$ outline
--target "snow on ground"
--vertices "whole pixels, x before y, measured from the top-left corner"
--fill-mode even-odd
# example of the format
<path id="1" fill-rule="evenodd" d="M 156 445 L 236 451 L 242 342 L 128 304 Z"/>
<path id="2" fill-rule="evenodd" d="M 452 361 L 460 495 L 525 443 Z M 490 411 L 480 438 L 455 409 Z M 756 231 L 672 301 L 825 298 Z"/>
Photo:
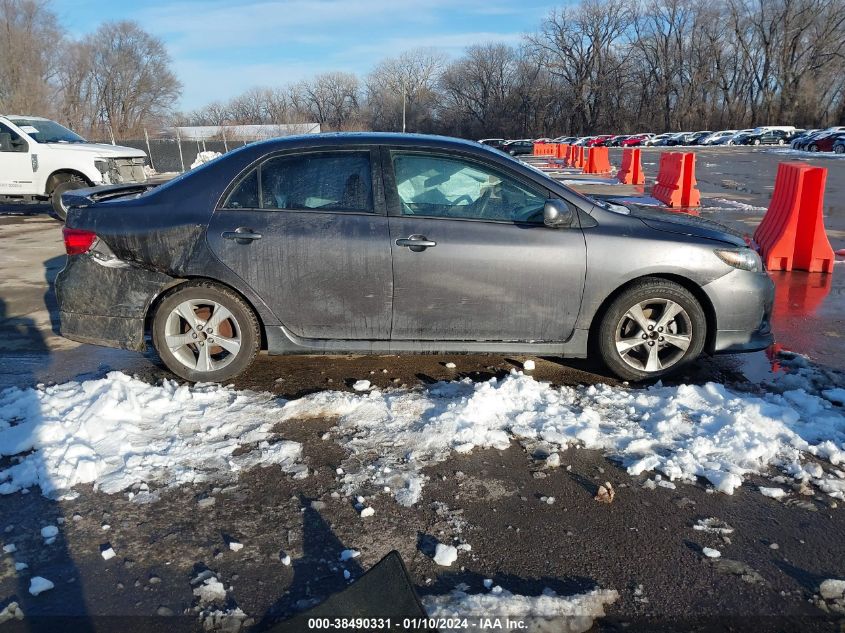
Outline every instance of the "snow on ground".
<path id="1" fill-rule="evenodd" d="M 713 207 L 707 207 L 704 209 L 720 209 L 727 206 L 739 210 L 752 212 L 767 211 L 767 207 L 761 207 L 752 205 L 739 201 L 722 198 L 712 198 L 711 202 L 717 203 L 721 206 Z"/>
<path id="2" fill-rule="evenodd" d="M 553 387 L 515 371 L 502 380 L 441 382 L 424 389 L 382 391 L 376 388 L 366 394 L 324 391 L 285 404 L 281 416 L 288 420 L 306 420 L 310 417 L 337 417 L 337 426 L 328 434 L 351 453 L 340 476 L 346 494 L 358 494 L 358 490 L 390 488 L 399 503 L 408 506 L 418 502 L 425 482 L 424 467 L 447 459 L 453 452 L 465 453 L 477 448 L 508 448 L 512 437 L 522 441 L 543 441 L 563 448 L 574 445 L 603 450 L 621 462 L 631 475 L 657 470 L 670 480 L 691 481 L 702 476 L 720 491 L 731 495 L 750 473 L 764 474 L 775 466 L 800 481 L 809 481 L 835 498 L 845 498 L 845 475 L 827 470 L 809 455 L 835 466 L 845 461 L 845 411 L 822 395 L 821 387 L 830 387 L 829 377 L 801 364 L 806 362 L 795 356 L 795 373 L 784 375 L 759 395 L 746 394 L 715 383 L 634 389 L 605 385 Z"/>
<path id="3" fill-rule="evenodd" d="M 305 475 L 305 467 L 297 462 L 301 452 L 300 443 L 274 440 L 271 430 L 281 410 L 272 397 L 213 385 L 182 386 L 167 380 L 157 387 L 114 371 L 102 379 L 25 389 L 8 389 L 0 392 L 0 457 L 8 456 L 10 465 L 0 468 L 0 493 L 7 494 L 36 485 L 48 496 L 60 496 L 77 484 L 93 483 L 108 494 L 118 492 L 140 482 L 174 485 L 211 479 L 233 479 L 239 471 L 261 465 L 279 464 L 286 471 Z"/>
<path id="4" fill-rule="evenodd" d="M 317 417 L 337 419 L 336 425 L 322 437 L 342 444 L 349 456 L 337 473 L 344 492 L 349 495 L 390 493 L 405 507 L 419 501 L 426 480 L 424 469 L 451 456 L 481 448 L 507 449 L 513 439 L 529 444 L 543 441 L 553 450 L 576 446 L 604 451 L 635 476 L 647 472 L 659 473 L 654 482 L 692 481 L 701 476 L 721 492 L 732 494 L 748 474 L 770 474 L 772 466 L 799 482 L 811 483 L 834 498 L 845 499 L 845 416 L 841 403 L 841 374 L 810 365 L 802 356 L 788 355 L 781 359 L 788 371 L 750 395 L 715 383 L 634 388 L 603 385 L 554 387 L 516 371 L 502 379 L 476 383 L 467 379 L 408 389 L 383 390 L 372 386 L 364 393 L 324 391 L 285 403 L 270 396 L 212 385 L 180 386 L 170 380 L 154 386 L 115 371 L 102 379 L 21 390 L 0 391 L 0 457 L 7 456 L 0 468 L 0 493 L 6 494 L 36 485 L 48 496 L 65 495 L 73 485 L 91 483 L 106 493 L 120 492 L 142 481 L 142 492 L 151 484 L 172 485 L 209 480 L 234 479 L 240 470 L 277 463 L 294 476 L 307 476 L 307 468 L 299 462 L 302 445 L 273 437 L 272 429 L 277 422 L 292 421 L 302 425 Z"/>
<path id="5" fill-rule="evenodd" d="M 518 629 L 530 633 L 580 633 L 591 629 L 594 619 L 605 616 L 604 606 L 614 603 L 619 597 L 617 591 L 597 589 L 586 593 L 570 596 L 558 596 L 548 588 L 539 596 L 526 596 L 511 593 L 498 587 L 494 587 L 488 594 L 469 594 L 457 589 L 444 596 L 427 596 L 422 599 L 423 605 L 431 618 L 454 618 L 457 626 L 452 629 L 440 627 L 441 631 L 464 631 L 461 622 L 465 617 L 475 622 L 480 618 L 525 623 Z M 501 630 L 507 629 L 508 625 L 503 623 Z"/>
<path id="6" fill-rule="evenodd" d="M 782 149 L 774 149 L 766 150 L 771 153 L 782 154 L 795 157 L 812 158 L 822 158 L 845 159 L 845 153 L 839 154 L 832 152 L 815 152 L 805 151 L 787 148 Z"/>

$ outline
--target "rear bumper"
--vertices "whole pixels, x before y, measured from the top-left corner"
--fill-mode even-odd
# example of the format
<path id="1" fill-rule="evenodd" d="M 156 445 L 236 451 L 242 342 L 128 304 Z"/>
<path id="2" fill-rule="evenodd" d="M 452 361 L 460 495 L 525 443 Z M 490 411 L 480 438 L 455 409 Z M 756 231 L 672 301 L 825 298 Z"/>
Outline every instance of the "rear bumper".
<path id="1" fill-rule="evenodd" d="M 736 270 L 703 287 L 713 305 L 717 323 L 717 329 L 712 341 L 712 352 L 717 353 L 750 352 L 764 349 L 773 343 L 773 335 L 771 329 L 771 315 L 774 298 L 774 284 L 767 274 Z"/>
<path id="2" fill-rule="evenodd" d="M 59 273 L 55 284 L 60 320 L 60 332 L 62 336 L 79 342 L 142 351 L 145 347 L 145 328 L 147 311 L 154 298 L 164 289 L 173 283 L 174 279 L 166 275 L 134 267 L 115 268 L 102 265 L 88 254 L 69 257 L 65 268 Z"/>
<path id="3" fill-rule="evenodd" d="M 60 334 L 64 337 L 78 342 L 96 345 L 140 351 L 145 350 L 145 320 L 140 318 L 110 317 L 88 314 L 60 311 Z"/>

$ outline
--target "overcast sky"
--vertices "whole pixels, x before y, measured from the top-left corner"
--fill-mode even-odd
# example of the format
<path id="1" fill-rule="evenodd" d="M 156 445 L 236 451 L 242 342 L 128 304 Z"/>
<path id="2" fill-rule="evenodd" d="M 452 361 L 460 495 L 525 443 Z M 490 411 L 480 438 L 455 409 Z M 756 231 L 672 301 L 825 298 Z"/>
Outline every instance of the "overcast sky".
<path id="1" fill-rule="evenodd" d="M 128 19 L 137 20 L 147 31 L 163 39 L 173 59 L 173 68 L 184 86 L 180 107 L 188 111 L 215 100 L 225 100 L 253 86 L 276 86 L 334 69 L 364 74 L 381 59 L 417 47 L 436 47 L 455 57 L 468 45 L 493 41 L 517 44 L 524 32 L 534 30 L 548 11 L 564 2 L 533 0 L 182 0 L 103 1 L 99 0 L 53 0 L 54 8 L 70 34 L 77 38 L 96 29 L 102 21 Z"/>

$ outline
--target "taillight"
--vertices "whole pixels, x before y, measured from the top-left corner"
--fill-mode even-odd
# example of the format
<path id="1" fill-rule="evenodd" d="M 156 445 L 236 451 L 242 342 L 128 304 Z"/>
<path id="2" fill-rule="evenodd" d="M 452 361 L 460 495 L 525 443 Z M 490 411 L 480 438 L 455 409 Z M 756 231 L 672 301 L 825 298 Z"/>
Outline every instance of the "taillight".
<path id="1" fill-rule="evenodd" d="M 67 255 L 76 255 L 86 253 L 91 247 L 97 237 L 94 232 L 84 230 L 68 228 L 63 228 L 63 234 Z"/>

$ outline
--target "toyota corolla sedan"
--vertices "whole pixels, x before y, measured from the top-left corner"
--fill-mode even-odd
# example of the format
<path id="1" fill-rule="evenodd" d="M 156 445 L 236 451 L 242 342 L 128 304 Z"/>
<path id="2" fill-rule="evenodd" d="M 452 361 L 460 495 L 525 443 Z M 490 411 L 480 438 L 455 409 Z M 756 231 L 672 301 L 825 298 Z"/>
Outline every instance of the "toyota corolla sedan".
<path id="1" fill-rule="evenodd" d="M 242 147 L 152 190 L 124 185 L 65 193 L 69 211 L 64 235 L 68 259 L 56 282 L 62 335 L 77 341 L 142 351 L 150 342 L 171 372 L 189 381 L 225 381 L 245 370 L 262 349 L 271 354 L 485 352 L 583 357 L 597 353 L 615 375 L 632 380 L 656 378 L 690 363 L 703 353 L 752 351 L 772 343 L 769 320 L 774 288 L 756 252 L 721 226 L 690 216 L 651 211 L 644 212 L 584 197 L 527 165 L 481 144 L 442 137 L 392 134 L 329 134 L 271 140 Z"/>

